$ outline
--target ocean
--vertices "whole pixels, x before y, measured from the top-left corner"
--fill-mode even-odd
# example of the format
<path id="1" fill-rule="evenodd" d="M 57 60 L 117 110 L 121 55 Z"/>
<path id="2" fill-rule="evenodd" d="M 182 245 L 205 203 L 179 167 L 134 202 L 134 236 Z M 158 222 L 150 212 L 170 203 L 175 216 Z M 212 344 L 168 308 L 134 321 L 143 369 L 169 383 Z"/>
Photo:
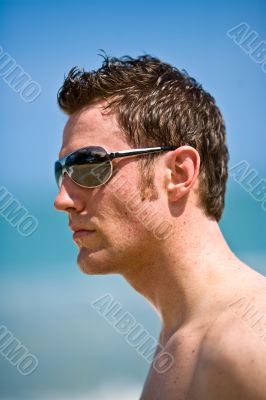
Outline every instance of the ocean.
<path id="1" fill-rule="evenodd" d="M 30 237 L 22 237 L 4 218 L 0 218 L 1 242 L 0 304 L 0 347 L 1 345 L 1 326 L 8 330 L 38 361 L 36 369 L 27 375 L 22 375 L 17 365 L 12 365 L 8 358 L 0 353 L 0 400 L 83 400 L 88 399 L 129 400 L 138 399 L 150 364 L 134 347 L 130 346 L 123 336 L 91 306 L 92 302 L 109 292 L 121 306 L 124 312 L 128 312 L 148 331 L 151 337 L 158 338 L 160 327 L 160 322 L 152 307 L 119 276 L 87 276 L 81 273 L 76 264 L 77 250 L 67 229 L 67 217 L 53 211 L 53 193 L 38 193 L 33 190 L 19 191 L 15 194 L 31 213 L 37 217 L 39 225 L 36 231 Z M 265 245 L 266 229 L 266 214 L 261 205 L 239 186 L 231 182 L 229 186 L 224 216 L 220 224 L 226 239 L 235 253 L 256 270 L 266 275 L 266 249 Z"/>

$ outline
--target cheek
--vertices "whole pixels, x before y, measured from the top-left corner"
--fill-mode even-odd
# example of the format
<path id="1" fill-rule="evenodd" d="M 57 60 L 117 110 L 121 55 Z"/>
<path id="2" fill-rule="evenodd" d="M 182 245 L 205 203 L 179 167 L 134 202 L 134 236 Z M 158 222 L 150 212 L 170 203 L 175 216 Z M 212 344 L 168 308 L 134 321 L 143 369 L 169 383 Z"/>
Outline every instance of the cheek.
<path id="1" fill-rule="evenodd" d="M 141 200 L 141 197 L 139 191 L 135 190 L 133 184 L 131 188 L 127 185 L 114 186 L 114 183 L 111 187 L 106 187 L 106 191 L 104 200 L 99 208 L 102 212 L 106 223 L 112 225 L 112 230 L 115 230 L 119 235 L 119 229 L 121 230 L 120 235 L 135 234 L 140 234 L 143 229 L 143 225 L 141 222 L 141 215 L 147 208 L 147 204 Z"/>
<path id="2" fill-rule="evenodd" d="M 158 218 L 161 217 L 161 211 L 156 213 L 156 208 L 160 209 L 158 201 L 150 201 L 142 198 L 141 191 L 139 185 L 139 174 L 130 175 L 125 173 L 117 174 L 112 180 L 108 182 L 106 186 L 100 190 L 94 203 L 97 204 L 97 212 L 99 227 L 103 229 L 102 234 L 107 236 L 110 241 L 112 237 L 125 242 L 130 238 L 131 241 L 144 240 L 151 237 L 152 232 L 158 223 Z"/>
<path id="3" fill-rule="evenodd" d="M 113 201 L 115 205 L 115 209 L 119 220 L 117 222 L 124 234 L 133 237 L 134 243 L 138 240 L 150 240 L 153 230 L 157 223 L 159 214 L 156 211 L 156 204 L 142 199 L 140 192 L 133 191 L 129 189 L 122 195 L 118 196 L 114 196 Z"/>

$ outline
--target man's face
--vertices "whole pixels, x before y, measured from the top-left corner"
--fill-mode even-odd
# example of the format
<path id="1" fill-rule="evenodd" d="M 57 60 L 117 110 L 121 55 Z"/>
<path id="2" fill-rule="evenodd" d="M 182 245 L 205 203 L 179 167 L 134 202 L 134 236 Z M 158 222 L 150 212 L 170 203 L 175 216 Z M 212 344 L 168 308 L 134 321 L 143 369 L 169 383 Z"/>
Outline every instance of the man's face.
<path id="1" fill-rule="evenodd" d="M 142 201 L 140 191 L 140 176 L 137 157 L 116 159 L 113 162 L 115 172 L 112 178 L 105 185 L 94 188 L 84 188 L 77 185 L 65 174 L 62 185 L 55 201 L 56 210 L 67 211 L 70 225 L 73 229 L 89 230 L 92 232 L 83 232 L 76 234 L 75 241 L 79 248 L 78 263 L 81 269 L 87 273 L 121 273 L 141 262 L 145 263 L 145 257 L 149 258 L 148 253 L 154 251 L 152 242 L 153 234 L 143 222 L 140 214 L 147 204 L 146 214 L 151 214 L 155 208 L 160 209 L 159 203 L 160 199 L 152 202 Z M 60 158 L 80 148 L 88 146 L 103 146 L 108 152 L 131 149 L 122 136 L 114 115 L 103 113 L 101 105 L 97 104 L 76 113 L 69 118 L 64 130 L 62 147 L 58 158 Z M 150 220 L 151 226 L 154 221 Z"/>

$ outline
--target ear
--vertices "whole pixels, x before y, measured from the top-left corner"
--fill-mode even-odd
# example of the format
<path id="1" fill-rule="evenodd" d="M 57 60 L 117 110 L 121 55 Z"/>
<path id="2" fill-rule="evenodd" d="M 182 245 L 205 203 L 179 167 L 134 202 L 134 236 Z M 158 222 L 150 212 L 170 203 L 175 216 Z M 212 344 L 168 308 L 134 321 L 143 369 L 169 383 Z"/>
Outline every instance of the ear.
<path id="1" fill-rule="evenodd" d="M 166 167 L 166 188 L 168 195 L 169 201 L 174 202 L 178 200 L 182 197 L 188 194 L 192 188 L 199 174 L 200 164 L 200 157 L 198 151 L 192 147 L 187 145 L 179 147 L 175 150 L 168 153 L 165 159 Z"/>

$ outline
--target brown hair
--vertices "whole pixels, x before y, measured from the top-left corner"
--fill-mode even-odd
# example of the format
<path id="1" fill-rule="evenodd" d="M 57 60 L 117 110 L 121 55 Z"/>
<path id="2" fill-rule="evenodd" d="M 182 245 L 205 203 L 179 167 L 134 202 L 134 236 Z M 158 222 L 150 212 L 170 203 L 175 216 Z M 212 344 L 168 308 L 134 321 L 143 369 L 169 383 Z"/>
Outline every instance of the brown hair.
<path id="1" fill-rule="evenodd" d="M 226 136 L 223 118 L 212 96 L 208 93 L 191 77 L 187 73 L 148 55 L 144 55 L 135 59 L 127 56 L 119 58 L 110 58 L 105 55 L 101 68 L 88 72 L 74 67 L 70 71 L 58 93 L 58 104 L 63 111 L 70 115 L 97 100 L 107 100 L 109 109 L 114 112 L 128 143 L 133 147 L 174 146 L 181 146 L 186 144 L 194 147 L 199 153 L 201 161 L 199 179 L 199 201 L 206 214 L 219 221 L 224 208 L 224 199 L 228 174 L 227 166 L 229 157 L 226 141 Z M 147 186 L 152 186 L 152 176 L 146 170 L 142 180 Z M 147 155 L 141 165 L 150 167 L 156 156 Z"/>

